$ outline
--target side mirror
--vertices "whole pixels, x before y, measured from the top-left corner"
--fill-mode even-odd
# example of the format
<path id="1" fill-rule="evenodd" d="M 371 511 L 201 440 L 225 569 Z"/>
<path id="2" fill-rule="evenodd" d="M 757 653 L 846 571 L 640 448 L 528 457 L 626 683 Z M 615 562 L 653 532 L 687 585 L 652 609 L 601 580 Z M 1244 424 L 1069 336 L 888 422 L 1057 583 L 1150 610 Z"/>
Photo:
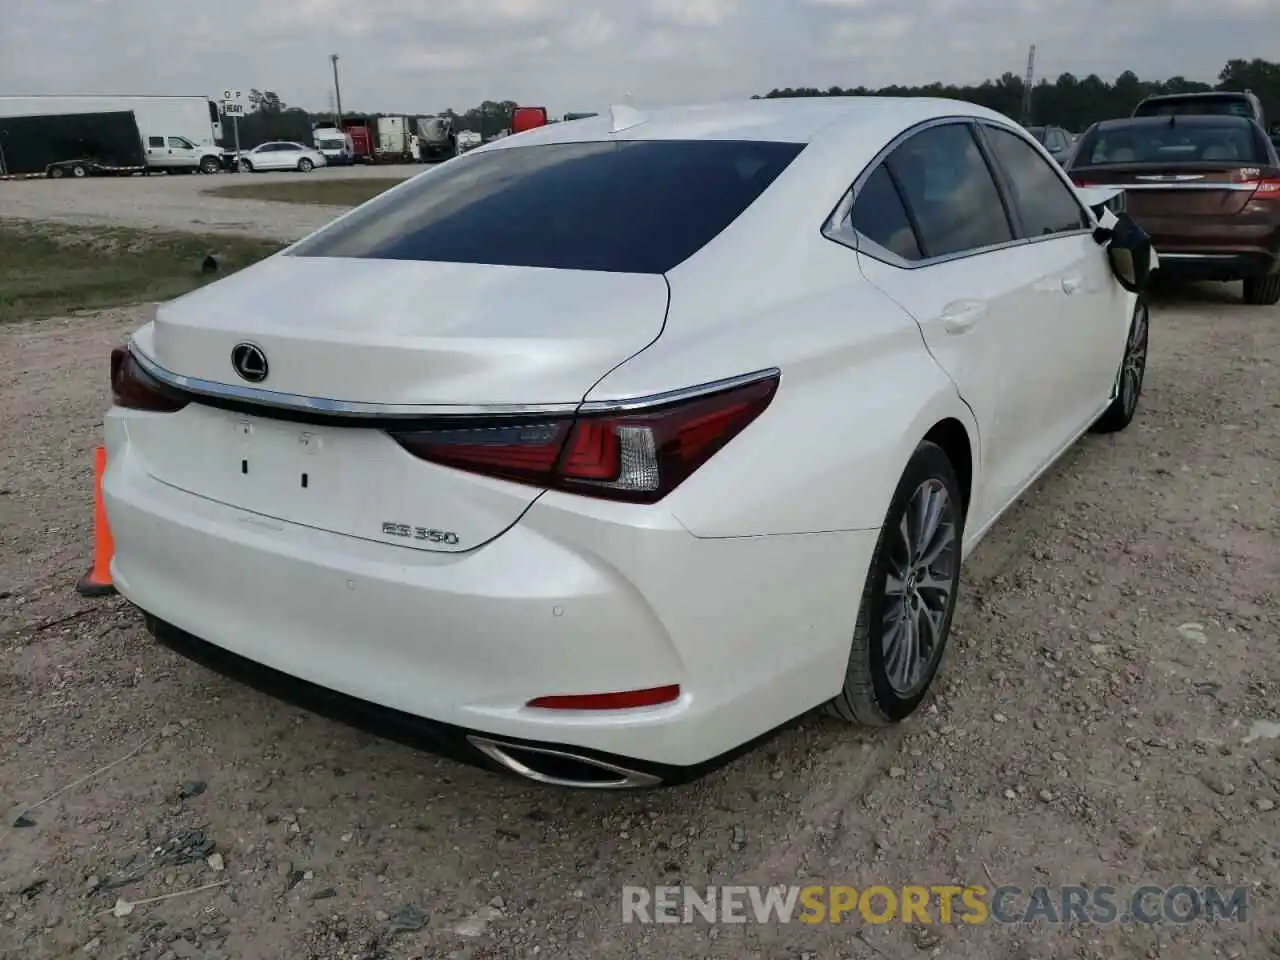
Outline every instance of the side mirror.
<path id="1" fill-rule="evenodd" d="M 1152 271 L 1158 268 L 1158 258 L 1149 237 L 1127 213 L 1115 213 L 1107 211 L 1102 223 L 1095 232 L 1095 239 L 1105 244 L 1111 270 L 1123 287 L 1130 292 L 1141 293 L 1148 285 Z"/>

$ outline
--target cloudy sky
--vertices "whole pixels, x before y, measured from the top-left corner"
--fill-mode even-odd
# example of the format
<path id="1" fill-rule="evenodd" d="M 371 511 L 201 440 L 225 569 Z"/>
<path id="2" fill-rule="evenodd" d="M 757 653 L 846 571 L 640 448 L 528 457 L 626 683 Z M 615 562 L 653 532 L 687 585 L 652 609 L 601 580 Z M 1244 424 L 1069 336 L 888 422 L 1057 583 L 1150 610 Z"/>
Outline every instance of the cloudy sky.
<path id="1" fill-rule="evenodd" d="M 1109 79 L 1126 68 L 1152 79 L 1175 74 L 1211 80 L 1229 57 L 1280 59 L 1280 0 L 594 0 L 5 0 L 0 0 L 0 93 L 82 93 L 213 94 L 228 84 L 275 90 L 288 105 L 329 109 L 332 84 L 328 54 L 339 53 L 344 107 L 351 110 L 430 112 L 504 98 L 545 105 L 555 114 L 600 109 L 630 93 L 637 106 L 749 96 L 775 87 L 975 81 L 1007 71 L 1023 73 L 1028 45 L 1038 44 L 1038 75 L 1097 73 Z"/>

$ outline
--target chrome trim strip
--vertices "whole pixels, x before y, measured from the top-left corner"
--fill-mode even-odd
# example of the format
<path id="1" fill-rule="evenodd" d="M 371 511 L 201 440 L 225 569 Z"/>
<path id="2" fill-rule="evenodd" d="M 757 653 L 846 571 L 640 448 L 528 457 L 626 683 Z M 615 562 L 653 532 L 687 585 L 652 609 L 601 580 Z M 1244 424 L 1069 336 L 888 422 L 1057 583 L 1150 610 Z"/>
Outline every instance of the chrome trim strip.
<path id="1" fill-rule="evenodd" d="M 1159 251 L 1158 253 L 1160 260 L 1187 259 L 1214 260 L 1234 260 L 1238 258 L 1239 254 L 1214 254 L 1173 252 Z"/>
<path id="2" fill-rule="evenodd" d="M 281 410 L 306 411 L 335 416 L 418 419 L 439 416 L 520 416 L 546 414 L 601 413 L 627 412 L 700 396 L 778 376 L 782 373 L 779 368 L 770 368 L 692 386 L 640 397 L 578 402 L 534 404 L 391 404 L 336 400 L 283 393 L 259 388 L 226 384 L 177 374 L 162 367 L 131 342 L 128 349 L 147 373 L 162 383 L 198 396 L 243 402 Z"/>
<path id="3" fill-rule="evenodd" d="M 502 743 L 488 738 L 469 735 L 467 740 L 483 753 L 509 770 L 527 779 L 547 785 L 585 789 L 601 789 L 610 790 L 654 787 L 661 783 L 661 779 L 651 774 L 633 770 L 607 762 L 561 750 Z M 507 749 L 526 753 L 571 760 L 617 775 L 619 779 L 601 782 L 591 781 L 579 781 L 543 774 L 508 754 Z"/>
<path id="4" fill-rule="evenodd" d="M 654 407 L 673 402 L 690 399 L 780 376 L 780 368 L 773 367 L 693 386 L 629 399 L 597 400 L 581 403 L 580 412 L 587 414 L 608 413 L 619 413 Z"/>
<path id="5" fill-rule="evenodd" d="M 166 370 L 131 343 L 131 352 L 146 372 L 161 382 L 199 396 L 244 402 L 282 410 L 307 411 L 336 416 L 402 418 L 410 419 L 444 415 L 489 415 L 558 413 L 565 414 L 575 412 L 579 403 L 461 405 L 437 404 L 391 404 L 336 400 L 283 393 L 264 389 L 227 384 L 185 376 Z"/>
<path id="6" fill-rule="evenodd" d="M 1124 190 L 1184 190 L 1207 191 L 1253 192 L 1257 189 L 1256 184 L 1245 183 L 1166 181 L 1153 183 L 1105 184 L 1088 184 L 1089 187 L 1109 188 Z"/>

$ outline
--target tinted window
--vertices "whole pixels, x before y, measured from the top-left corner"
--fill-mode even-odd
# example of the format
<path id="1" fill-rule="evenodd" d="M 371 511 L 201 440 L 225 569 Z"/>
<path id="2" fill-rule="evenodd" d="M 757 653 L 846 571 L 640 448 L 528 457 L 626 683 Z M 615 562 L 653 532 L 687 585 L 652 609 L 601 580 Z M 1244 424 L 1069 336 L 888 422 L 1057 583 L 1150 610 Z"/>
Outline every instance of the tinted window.
<path id="1" fill-rule="evenodd" d="M 1256 112 L 1252 103 L 1246 98 L 1231 98 L 1193 98 L 1182 100 L 1166 100 L 1142 103 L 1135 111 L 1134 116 L 1207 115 L 1221 115 L 1254 118 Z"/>
<path id="2" fill-rule="evenodd" d="M 183 149 L 190 147 L 192 145 L 182 137 L 168 137 L 168 143 L 169 147 Z"/>
<path id="3" fill-rule="evenodd" d="M 895 149 L 887 161 L 917 227 L 922 253 L 927 257 L 943 256 L 1009 241 L 1013 234 L 992 176 L 968 126 L 964 124 L 947 124 L 922 131 Z"/>
<path id="4" fill-rule="evenodd" d="M 922 255 L 902 200 L 885 166 L 881 164 L 871 175 L 859 190 L 852 211 L 852 224 L 859 233 L 895 254 L 909 260 L 920 260 Z"/>
<path id="5" fill-rule="evenodd" d="M 1218 120 L 1168 124 L 1152 121 L 1093 129 L 1077 153 L 1076 165 L 1100 165 L 1130 163 L 1233 162 L 1258 164 L 1267 162 L 1266 151 L 1250 122 L 1225 118 Z"/>
<path id="6" fill-rule="evenodd" d="M 148 146 L 154 148 L 163 148 L 165 145 L 165 139 L 161 136 L 153 136 L 148 138 Z"/>
<path id="7" fill-rule="evenodd" d="M 1008 178 L 1026 235 L 1030 237 L 1082 229 L 1089 225 L 1083 211 L 1073 194 L 1053 168 L 1032 146 L 1013 133 L 993 127 L 986 127 L 985 131 L 993 152 Z"/>
<path id="8" fill-rule="evenodd" d="M 639 273 L 665 273 L 704 246 L 744 211 L 800 152 L 802 144 L 709 140 L 564 143 L 470 153 L 419 177 L 405 187 L 378 198 L 294 249 L 295 255 L 456 262 Z"/>

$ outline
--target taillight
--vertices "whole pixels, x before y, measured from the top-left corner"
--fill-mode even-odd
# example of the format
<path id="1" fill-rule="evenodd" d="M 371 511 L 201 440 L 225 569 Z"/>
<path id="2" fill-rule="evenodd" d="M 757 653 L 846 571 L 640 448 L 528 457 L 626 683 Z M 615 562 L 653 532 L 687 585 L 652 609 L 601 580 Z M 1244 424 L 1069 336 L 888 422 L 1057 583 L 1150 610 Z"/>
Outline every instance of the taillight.
<path id="1" fill-rule="evenodd" d="M 115 405 L 129 409 L 172 413 L 182 409 L 190 402 L 186 397 L 161 383 L 143 369 L 127 346 L 113 348 L 111 355 L 111 386 Z"/>
<path id="2" fill-rule="evenodd" d="M 1280 178 L 1269 178 L 1260 180 L 1246 181 L 1245 186 L 1254 186 L 1255 190 L 1251 199 L 1260 200 L 1280 200 Z"/>
<path id="3" fill-rule="evenodd" d="M 620 412 L 590 412 L 554 419 L 516 424 L 499 421 L 477 426 L 395 432 L 390 435 L 411 454 L 435 463 L 475 473 L 606 499 L 652 504 L 667 495 L 765 410 L 774 396 L 779 378 L 776 373 L 742 385 L 693 397 Z"/>

